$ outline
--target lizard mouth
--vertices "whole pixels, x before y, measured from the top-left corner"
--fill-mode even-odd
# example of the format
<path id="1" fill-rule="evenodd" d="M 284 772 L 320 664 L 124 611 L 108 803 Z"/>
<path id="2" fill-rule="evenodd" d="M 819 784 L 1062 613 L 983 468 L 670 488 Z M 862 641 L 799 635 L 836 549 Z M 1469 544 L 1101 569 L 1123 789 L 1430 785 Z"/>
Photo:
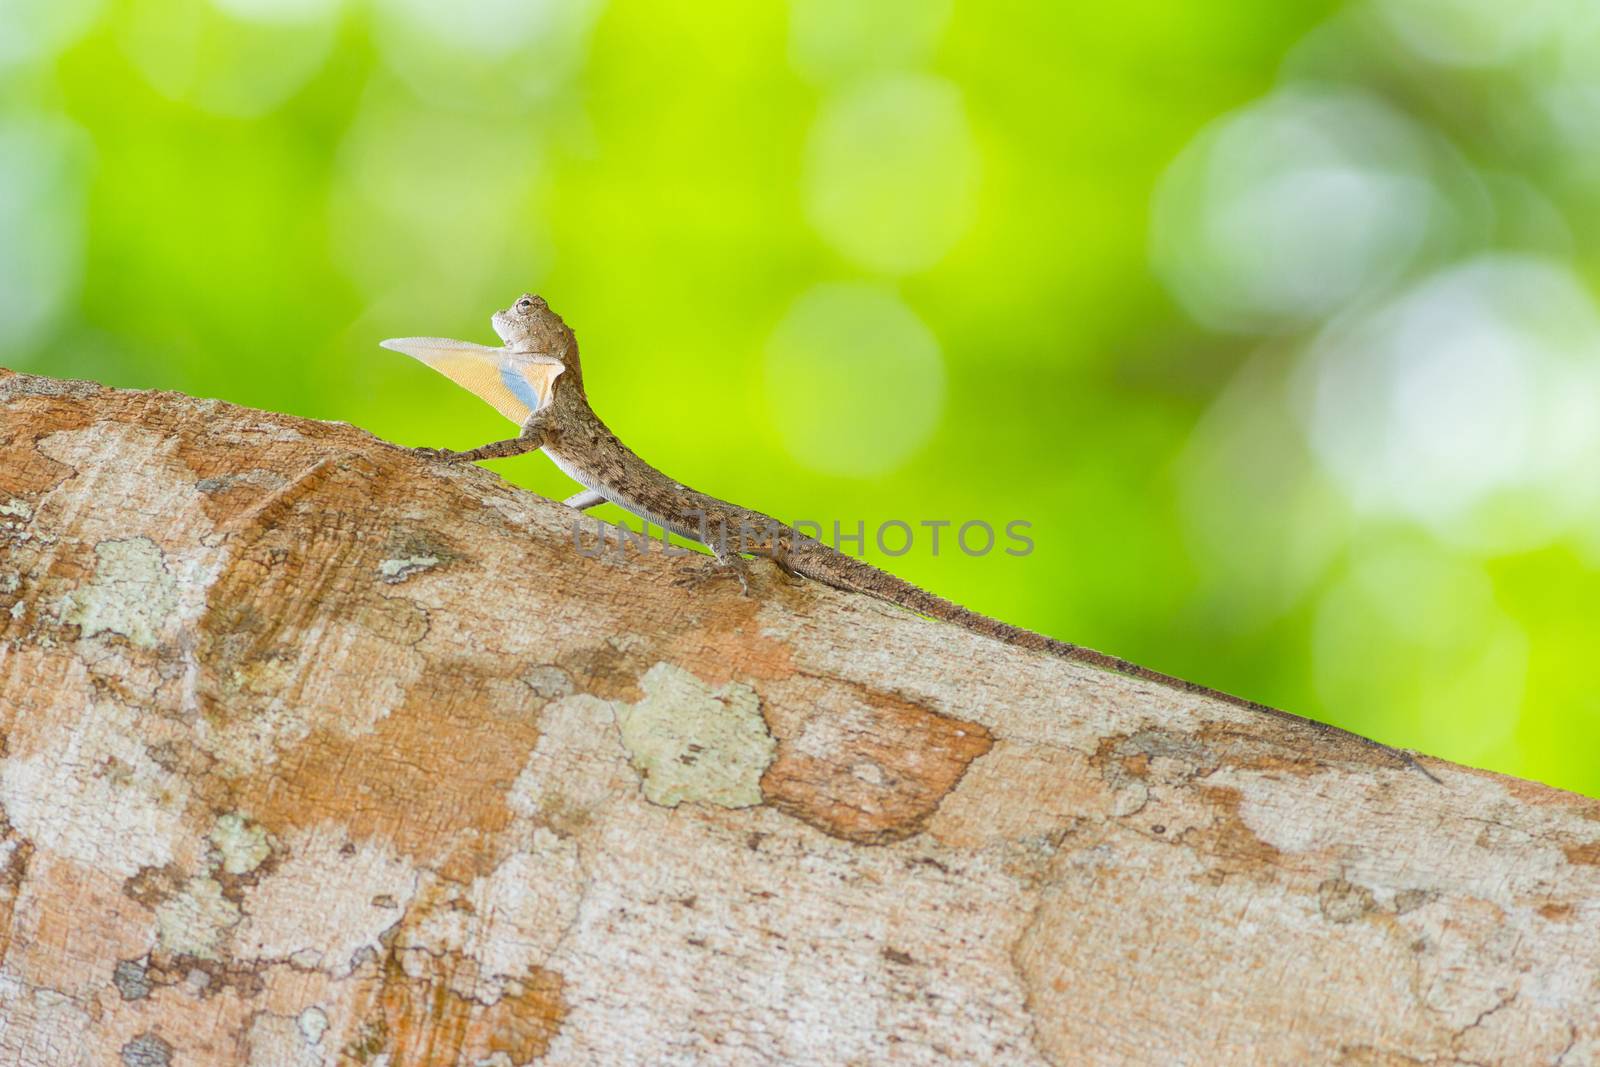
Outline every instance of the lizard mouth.
<path id="1" fill-rule="evenodd" d="M 514 345 L 514 321 L 508 311 L 497 311 L 491 317 L 491 324 L 497 335 L 509 346 Z"/>

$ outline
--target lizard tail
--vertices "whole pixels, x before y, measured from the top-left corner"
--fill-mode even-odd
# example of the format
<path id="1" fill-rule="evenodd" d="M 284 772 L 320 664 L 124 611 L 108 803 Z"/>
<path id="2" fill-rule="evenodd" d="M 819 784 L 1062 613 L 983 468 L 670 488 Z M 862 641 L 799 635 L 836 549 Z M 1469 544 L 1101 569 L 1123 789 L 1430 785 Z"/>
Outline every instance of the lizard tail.
<path id="1" fill-rule="evenodd" d="M 1047 653 L 1070 661 L 1152 683 L 1308 727 L 1327 736 L 1354 741 L 1380 751 L 1417 770 L 1436 783 L 1443 784 L 1408 751 L 1398 749 L 1344 729 L 1150 669 L 1139 664 L 1080 645 L 1069 643 L 980 614 L 824 545 L 814 544 L 790 553 L 780 564 L 789 572 L 841 588 L 870 595 L 935 619 L 950 622 L 973 632 L 1022 648 Z"/>

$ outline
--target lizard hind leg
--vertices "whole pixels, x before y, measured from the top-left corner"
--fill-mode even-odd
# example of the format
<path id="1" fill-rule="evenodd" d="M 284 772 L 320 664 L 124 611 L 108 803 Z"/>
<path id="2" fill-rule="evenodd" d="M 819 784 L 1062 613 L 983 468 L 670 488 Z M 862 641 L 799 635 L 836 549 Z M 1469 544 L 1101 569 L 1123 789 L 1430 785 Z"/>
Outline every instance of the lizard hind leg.
<path id="1" fill-rule="evenodd" d="M 590 489 L 586 489 L 570 496 L 561 502 L 566 506 L 581 511 L 606 502 L 606 498 L 598 492 Z"/>
<path id="2" fill-rule="evenodd" d="M 749 566 L 741 555 L 710 545 L 714 559 L 705 563 L 696 563 L 684 574 L 673 582 L 676 586 L 688 588 L 696 588 L 710 581 L 731 575 L 738 579 L 743 595 L 750 597 Z"/>

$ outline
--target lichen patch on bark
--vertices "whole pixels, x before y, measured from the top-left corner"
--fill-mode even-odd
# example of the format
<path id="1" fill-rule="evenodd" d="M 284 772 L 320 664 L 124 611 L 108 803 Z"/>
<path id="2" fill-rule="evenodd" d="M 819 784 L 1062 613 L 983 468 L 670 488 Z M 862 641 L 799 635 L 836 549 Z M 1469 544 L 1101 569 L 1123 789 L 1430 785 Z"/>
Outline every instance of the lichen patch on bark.
<path id="1" fill-rule="evenodd" d="M 208 838 L 211 844 L 216 849 L 223 872 L 233 875 L 244 875 L 254 870 L 272 854 L 271 840 L 266 831 L 239 812 L 226 812 L 219 816 Z"/>
<path id="2" fill-rule="evenodd" d="M 13 497 L 0 504 L 0 522 L 15 526 L 24 524 L 33 517 L 33 507 L 25 500 Z"/>
<path id="3" fill-rule="evenodd" d="M 327 1060 L 323 1050 L 318 1047 L 319 1042 L 310 1039 L 295 1017 L 266 1012 L 262 1012 L 255 1017 L 245 1037 L 245 1045 L 249 1052 L 245 1067 L 325 1067 Z"/>
<path id="4" fill-rule="evenodd" d="M 388 558 L 381 560 L 378 566 L 378 573 L 382 581 L 388 584 L 397 584 L 416 574 L 424 572 L 438 566 L 442 561 L 438 555 L 427 554 Z"/>
<path id="5" fill-rule="evenodd" d="M 160 547 L 144 536 L 102 542 L 95 546 L 96 566 L 91 579 L 71 592 L 63 601 L 61 615 L 64 622 L 79 627 L 85 639 L 108 633 L 122 636 L 139 648 L 154 648 L 177 604 L 176 583 L 165 567 Z"/>
<path id="6" fill-rule="evenodd" d="M 221 885 L 211 877 L 198 877 L 189 880 L 176 894 L 161 903 L 156 909 L 156 920 L 159 948 L 172 955 L 191 956 L 204 960 L 220 959 L 224 939 L 242 917 L 238 904 L 224 897 Z"/>
<path id="7" fill-rule="evenodd" d="M 420 875 L 416 868 L 381 842 L 353 842 L 337 825 L 325 825 L 300 832 L 284 841 L 285 860 L 246 894 L 244 918 L 234 930 L 233 953 L 236 958 L 264 961 L 289 961 L 304 969 L 318 969 L 336 977 L 348 975 L 361 964 L 362 954 L 381 952 L 381 935 L 396 924 L 419 887 Z"/>
<path id="8" fill-rule="evenodd" d="M 623 744 L 641 777 L 644 794 L 652 803 L 672 808 L 686 801 L 732 808 L 747 807 L 762 803 L 761 777 L 772 760 L 776 744 L 760 714 L 760 699 L 751 687 L 734 681 L 712 688 L 682 668 L 663 662 L 651 667 L 640 682 L 644 695 L 637 702 L 614 705 Z"/>

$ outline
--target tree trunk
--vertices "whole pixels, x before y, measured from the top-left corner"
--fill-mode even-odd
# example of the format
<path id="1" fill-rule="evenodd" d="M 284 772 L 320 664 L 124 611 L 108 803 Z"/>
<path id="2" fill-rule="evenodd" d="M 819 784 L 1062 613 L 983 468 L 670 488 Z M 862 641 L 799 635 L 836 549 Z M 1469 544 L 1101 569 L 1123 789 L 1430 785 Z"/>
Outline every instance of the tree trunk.
<path id="1" fill-rule="evenodd" d="M 421 459 L 358 430 L 171 395 L 0 374 L 0 1062 L 43 1065 L 675 1063 L 1561 1063 L 1600 1061 L 1600 802 L 1430 759 L 1437 783 L 1381 751 L 1298 724 L 1002 645 L 865 598 L 783 581 L 759 565 L 749 598 L 732 581 L 682 589 L 683 560 L 574 541 L 575 513 L 477 469 Z"/>

